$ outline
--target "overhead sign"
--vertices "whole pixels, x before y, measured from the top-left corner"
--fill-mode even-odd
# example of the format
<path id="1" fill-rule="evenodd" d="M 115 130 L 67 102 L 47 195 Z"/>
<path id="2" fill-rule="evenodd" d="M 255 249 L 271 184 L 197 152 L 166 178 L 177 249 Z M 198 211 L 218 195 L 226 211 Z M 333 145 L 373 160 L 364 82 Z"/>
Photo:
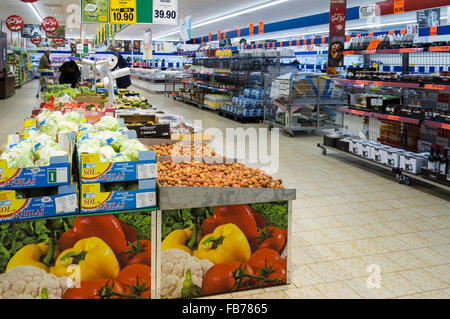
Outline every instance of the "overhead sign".
<path id="1" fill-rule="evenodd" d="M 342 67 L 344 55 L 343 55 L 345 39 L 346 11 L 346 0 L 330 0 L 330 11 L 329 34 L 329 39 L 328 62 L 328 67 Z"/>
<path id="2" fill-rule="evenodd" d="M 110 0 L 110 24 L 136 24 L 137 20 L 136 7 L 136 0 Z"/>
<path id="3" fill-rule="evenodd" d="M 10 15 L 6 20 L 6 25 L 9 30 L 15 32 L 21 31 L 22 30 L 24 26 L 24 22 L 23 18 L 17 15 Z"/>
<path id="4" fill-rule="evenodd" d="M 49 16 L 47 17 L 46 17 L 42 20 L 41 25 L 42 28 L 45 32 L 52 33 L 58 30 L 59 24 L 56 18 Z"/>
<path id="5" fill-rule="evenodd" d="M 434 8 L 436 9 L 422 10 L 416 12 L 417 18 L 417 20 L 419 27 L 432 27 L 439 26 L 440 24 L 440 8 Z"/>
<path id="6" fill-rule="evenodd" d="M 90 0 L 81 0 L 82 14 L 82 23 L 108 23 L 109 5 L 110 0 L 98 0 L 94 1 Z"/>
<path id="7" fill-rule="evenodd" d="M 189 41 L 191 38 L 191 16 L 187 16 L 182 19 L 180 23 L 180 27 L 181 41 Z"/>
<path id="8" fill-rule="evenodd" d="M 178 25 L 178 0 L 153 0 L 153 22 L 151 23 L 157 24 Z"/>

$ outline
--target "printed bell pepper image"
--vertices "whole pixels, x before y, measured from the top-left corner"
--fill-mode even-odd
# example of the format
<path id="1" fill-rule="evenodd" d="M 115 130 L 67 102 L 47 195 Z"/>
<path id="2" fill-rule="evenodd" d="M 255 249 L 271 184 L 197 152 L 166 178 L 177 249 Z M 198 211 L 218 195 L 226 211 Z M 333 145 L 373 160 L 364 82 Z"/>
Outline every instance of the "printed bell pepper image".
<path id="1" fill-rule="evenodd" d="M 179 249 L 184 251 L 192 255 L 193 250 L 197 241 L 198 233 L 198 227 L 195 225 L 184 229 L 174 230 L 162 241 L 161 246 L 161 251 L 172 249 Z"/>
<path id="2" fill-rule="evenodd" d="M 205 235 L 201 240 L 198 246 L 198 250 L 193 251 L 193 255 L 201 259 L 207 259 L 216 264 L 223 263 L 244 262 L 249 260 L 251 253 L 250 246 L 244 233 L 234 224 L 229 223 L 229 224 L 220 225 L 215 229 L 213 233 Z"/>
<path id="3" fill-rule="evenodd" d="M 61 249 L 67 249 L 73 247 L 75 243 L 82 239 L 92 237 L 97 237 L 102 239 L 114 252 L 117 255 L 127 248 L 127 243 L 125 234 L 119 221 L 113 214 L 106 214 L 105 215 L 83 216 L 78 217 L 73 224 L 73 228 L 68 230 L 60 237 L 59 242 Z"/>
<path id="4" fill-rule="evenodd" d="M 44 242 L 37 244 L 30 244 L 23 247 L 18 251 L 16 253 L 9 261 L 6 268 L 6 271 L 19 266 L 32 266 L 43 269 L 47 272 L 49 271 L 48 266 L 52 260 L 55 249 L 52 241 L 50 241 L 50 245 Z"/>
<path id="5" fill-rule="evenodd" d="M 101 239 L 97 237 L 91 237 L 89 238 L 81 239 L 71 248 L 62 251 L 55 262 L 55 266 L 50 268 L 50 272 L 60 277 L 63 276 L 71 276 L 75 270 L 67 268 L 72 265 L 77 265 L 80 267 L 79 272 L 79 280 L 84 281 L 95 281 L 101 279 L 115 279 L 119 273 L 120 267 L 115 255 L 111 248 Z"/>
<path id="6" fill-rule="evenodd" d="M 202 224 L 201 230 L 203 234 L 208 234 L 213 232 L 216 227 L 225 224 L 231 223 L 235 225 L 244 233 L 248 240 L 256 236 L 258 232 L 257 226 L 254 215 L 251 209 L 248 205 L 244 204 L 245 205 L 237 205 L 219 206 L 215 207 L 213 216 L 206 219 Z"/>

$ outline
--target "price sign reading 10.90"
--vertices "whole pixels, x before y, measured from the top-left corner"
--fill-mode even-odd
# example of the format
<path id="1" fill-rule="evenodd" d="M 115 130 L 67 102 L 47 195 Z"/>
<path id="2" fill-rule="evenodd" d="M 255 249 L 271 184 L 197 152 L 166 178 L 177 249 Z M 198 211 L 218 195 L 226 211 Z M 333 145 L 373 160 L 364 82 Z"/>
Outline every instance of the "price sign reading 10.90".
<path id="1" fill-rule="evenodd" d="M 136 24 L 136 0 L 110 0 L 110 24 Z"/>
<path id="2" fill-rule="evenodd" d="M 178 25 L 178 0 L 153 0 L 153 23 L 158 24 L 163 24 Z"/>

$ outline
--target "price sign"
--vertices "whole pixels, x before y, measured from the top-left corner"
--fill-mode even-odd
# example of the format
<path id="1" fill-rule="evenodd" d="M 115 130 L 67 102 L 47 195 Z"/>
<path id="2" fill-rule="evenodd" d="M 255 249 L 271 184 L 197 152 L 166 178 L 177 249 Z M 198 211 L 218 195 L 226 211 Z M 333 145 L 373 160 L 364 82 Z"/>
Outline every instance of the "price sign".
<path id="1" fill-rule="evenodd" d="M 445 86 L 443 85 L 426 84 L 425 84 L 424 87 L 426 89 L 440 90 L 444 90 L 445 88 Z"/>
<path id="2" fill-rule="evenodd" d="M 404 3 L 406 1 L 402 0 L 394 0 L 394 14 L 404 13 L 405 12 Z"/>
<path id="3" fill-rule="evenodd" d="M 136 0 L 110 0 L 110 24 L 136 24 L 137 20 L 136 21 L 137 16 L 136 11 Z"/>
<path id="4" fill-rule="evenodd" d="M 450 130 L 450 124 L 441 124 L 441 128 L 446 130 Z"/>
<path id="5" fill-rule="evenodd" d="M 434 26 L 430 28 L 430 36 L 437 36 L 437 28 L 438 27 Z"/>
<path id="6" fill-rule="evenodd" d="M 153 23 L 157 24 L 178 25 L 178 0 L 153 0 Z"/>
<path id="7" fill-rule="evenodd" d="M 417 49 L 415 48 L 403 48 L 399 49 L 399 52 L 402 53 L 413 53 L 417 52 Z"/>
<path id="8" fill-rule="evenodd" d="M 372 39 L 367 49 L 368 50 L 376 50 L 378 47 L 381 41 L 381 39 L 374 39 L 373 41 Z"/>
<path id="9" fill-rule="evenodd" d="M 399 118 L 401 117 L 397 116 L 388 115 L 387 118 L 389 120 L 399 121 L 401 119 Z"/>
<path id="10" fill-rule="evenodd" d="M 437 52 L 442 51 L 450 51 L 450 46 L 436 46 L 434 47 L 429 47 L 429 51 Z"/>

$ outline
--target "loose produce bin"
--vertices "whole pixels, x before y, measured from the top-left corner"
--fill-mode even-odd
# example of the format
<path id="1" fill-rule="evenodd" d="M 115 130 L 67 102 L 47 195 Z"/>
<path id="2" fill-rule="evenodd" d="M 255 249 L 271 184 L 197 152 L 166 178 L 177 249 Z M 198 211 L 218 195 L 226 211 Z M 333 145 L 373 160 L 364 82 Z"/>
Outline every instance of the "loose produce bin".
<path id="1" fill-rule="evenodd" d="M 191 298 L 270 286 L 288 284 L 290 280 L 290 259 L 289 248 L 291 241 L 291 200 L 295 198 L 295 190 L 291 189 L 200 187 L 173 187 L 159 186 L 159 210 L 157 216 L 157 252 L 156 298 Z"/>
<path id="2" fill-rule="evenodd" d="M 4 223 L 0 224 L 2 230 L 0 234 L 0 294 L 2 298 L 69 299 L 133 298 L 150 298 L 155 295 L 154 276 L 155 254 L 151 254 L 154 234 L 153 230 L 156 226 L 152 211 L 109 214 L 85 215 Z M 25 277 L 29 281 L 24 283 Z"/>
<path id="3" fill-rule="evenodd" d="M 39 188 L 26 190 L 6 190 L 0 191 L 0 222 L 26 220 L 36 218 L 45 218 L 78 213 L 78 200 L 76 184 L 59 186 L 55 189 L 49 188 Z"/>
<path id="4" fill-rule="evenodd" d="M 151 209 L 156 208 L 156 188 L 155 179 L 149 179 L 145 180 L 139 180 L 137 190 L 111 191 L 102 192 L 100 183 L 92 184 L 81 184 L 81 192 L 80 196 L 81 200 L 81 213 L 90 213 L 107 212 L 128 210 L 137 209 Z"/>

